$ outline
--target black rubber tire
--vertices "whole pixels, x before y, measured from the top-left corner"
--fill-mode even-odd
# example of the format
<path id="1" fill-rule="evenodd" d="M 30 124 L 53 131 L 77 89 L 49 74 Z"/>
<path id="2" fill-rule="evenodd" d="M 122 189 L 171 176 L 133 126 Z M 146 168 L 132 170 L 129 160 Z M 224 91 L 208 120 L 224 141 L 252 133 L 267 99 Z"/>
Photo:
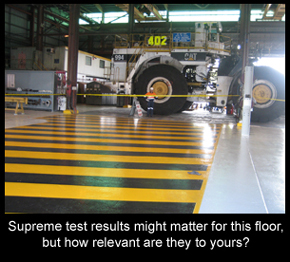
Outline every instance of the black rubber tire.
<path id="1" fill-rule="evenodd" d="M 134 84 L 135 92 L 137 94 L 145 95 L 148 91 L 147 92 L 147 87 L 149 83 L 153 78 L 158 77 L 163 77 L 170 81 L 172 88 L 172 95 L 187 95 L 188 91 L 187 84 L 185 79 L 181 72 L 180 72 L 175 68 L 171 66 L 162 64 L 157 64 L 159 65 L 154 65 L 146 69 L 139 77 L 138 82 Z M 186 101 L 186 97 L 170 97 L 170 99 L 163 103 L 154 103 L 154 114 L 167 115 L 175 113 L 179 111 L 184 105 Z M 138 97 L 138 99 L 142 108 L 147 111 L 147 103 L 146 99 L 142 97 Z"/>
<path id="2" fill-rule="evenodd" d="M 183 111 L 188 110 L 193 103 L 192 101 L 186 101 L 182 108 L 177 112 L 180 113 Z"/>
<path id="3" fill-rule="evenodd" d="M 254 80 L 266 80 L 270 82 L 276 87 L 277 93 L 277 99 L 281 99 L 284 100 L 285 98 L 285 79 L 284 75 L 277 71 L 272 68 L 265 66 L 258 66 L 254 68 Z M 285 114 L 285 102 L 283 101 L 275 101 L 272 105 L 267 108 L 258 108 L 254 106 L 254 108 L 251 115 L 251 121 L 254 122 L 266 122 L 271 121 L 277 118 L 283 114 Z"/>

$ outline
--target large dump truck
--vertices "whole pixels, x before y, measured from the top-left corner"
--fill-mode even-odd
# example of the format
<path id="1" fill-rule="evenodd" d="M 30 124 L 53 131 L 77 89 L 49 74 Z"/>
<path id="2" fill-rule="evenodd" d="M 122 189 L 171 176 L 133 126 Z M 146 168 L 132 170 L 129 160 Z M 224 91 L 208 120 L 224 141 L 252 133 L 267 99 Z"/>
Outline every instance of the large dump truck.
<path id="1" fill-rule="evenodd" d="M 172 114 L 186 110 L 195 102 L 207 102 L 214 107 L 229 107 L 233 105 L 237 108 L 242 104 L 241 98 L 243 93 L 243 81 L 242 60 L 239 56 L 231 54 L 232 43 L 230 38 L 222 35 L 222 27 L 220 22 L 195 22 L 195 32 L 159 34 L 144 34 L 116 35 L 115 47 L 113 51 L 111 66 L 111 81 L 117 85 L 121 93 L 141 95 L 147 93 L 150 87 L 154 87 L 154 91 L 158 96 L 154 108 L 154 114 Z M 254 67 L 253 102 L 252 121 L 266 122 L 275 119 L 284 113 L 284 109 L 285 89 L 285 80 L 283 75 L 270 67 Z M 138 96 L 142 109 L 147 110 L 147 103 L 144 97 Z"/>

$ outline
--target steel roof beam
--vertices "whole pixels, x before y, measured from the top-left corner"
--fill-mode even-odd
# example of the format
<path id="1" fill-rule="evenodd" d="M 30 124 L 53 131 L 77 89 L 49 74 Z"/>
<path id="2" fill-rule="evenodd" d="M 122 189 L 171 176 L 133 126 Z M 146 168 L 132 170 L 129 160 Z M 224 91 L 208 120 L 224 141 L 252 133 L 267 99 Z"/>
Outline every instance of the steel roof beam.
<path id="1" fill-rule="evenodd" d="M 161 20 L 165 20 L 159 13 L 157 9 L 151 4 L 144 4 L 148 10 L 149 10 L 154 14 L 157 19 L 161 21 Z"/>

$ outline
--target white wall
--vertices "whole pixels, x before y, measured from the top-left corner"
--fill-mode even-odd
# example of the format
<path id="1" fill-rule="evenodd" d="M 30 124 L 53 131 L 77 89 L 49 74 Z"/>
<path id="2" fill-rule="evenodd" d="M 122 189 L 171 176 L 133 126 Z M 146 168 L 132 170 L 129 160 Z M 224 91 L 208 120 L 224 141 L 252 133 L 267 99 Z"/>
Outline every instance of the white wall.
<path id="1" fill-rule="evenodd" d="M 110 67 L 111 60 L 95 55 L 86 52 L 80 51 L 79 50 L 78 59 L 78 74 L 83 74 L 89 76 L 104 78 L 106 78 L 109 76 L 104 75 L 106 70 L 104 69 L 106 68 L 100 68 L 100 60 L 104 61 L 105 62 L 104 67 Z M 90 57 L 91 59 L 91 65 L 86 65 L 86 57 Z"/>
<path id="2" fill-rule="evenodd" d="M 105 67 L 110 67 L 111 61 L 109 59 L 99 56 L 82 51 L 78 51 L 78 80 L 83 78 L 87 78 L 89 76 L 92 78 L 110 78 L 104 74 L 109 70 L 105 68 L 100 68 L 100 60 L 105 61 Z M 55 47 L 53 53 L 47 51 L 50 47 L 44 47 L 44 65 L 47 69 L 52 70 L 61 70 L 68 71 L 68 48 L 65 46 L 61 47 Z M 91 65 L 86 65 L 86 57 L 90 57 L 91 61 Z"/>

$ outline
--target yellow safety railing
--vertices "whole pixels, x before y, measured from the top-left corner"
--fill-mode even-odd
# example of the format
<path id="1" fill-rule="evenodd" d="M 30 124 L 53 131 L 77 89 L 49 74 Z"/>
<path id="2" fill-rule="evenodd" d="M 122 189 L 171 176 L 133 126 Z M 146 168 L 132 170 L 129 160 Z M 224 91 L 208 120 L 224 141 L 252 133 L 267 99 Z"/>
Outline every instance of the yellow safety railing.
<path id="1" fill-rule="evenodd" d="M 137 61 L 139 56 L 141 53 L 142 49 L 136 49 L 134 53 L 130 58 L 126 66 L 126 73 L 127 77 L 126 78 L 128 77 L 130 73 Z"/>

